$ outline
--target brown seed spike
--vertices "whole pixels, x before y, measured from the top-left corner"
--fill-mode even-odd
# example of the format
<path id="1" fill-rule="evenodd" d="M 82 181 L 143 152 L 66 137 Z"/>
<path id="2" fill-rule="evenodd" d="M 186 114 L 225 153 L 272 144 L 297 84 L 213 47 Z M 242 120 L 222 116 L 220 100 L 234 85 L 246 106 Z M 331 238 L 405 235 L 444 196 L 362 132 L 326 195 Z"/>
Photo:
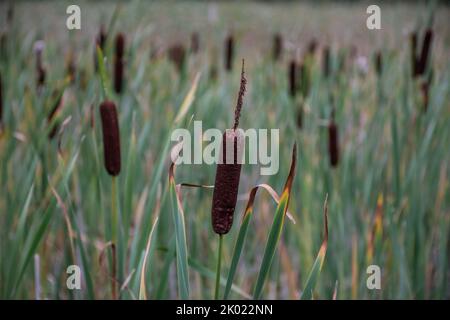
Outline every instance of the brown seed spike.
<path id="1" fill-rule="evenodd" d="M 116 46 L 114 66 L 114 86 L 115 92 L 119 94 L 121 93 L 123 89 L 124 67 L 124 60 L 125 42 L 125 38 L 123 34 L 119 33 L 116 38 Z"/>
<path id="2" fill-rule="evenodd" d="M 296 94 L 297 88 L 297 66 L 295 60 L 291 60 L 288 70 L 289 82 L 289 92 L 291 97 L 294 98 Z"/>
<path id="3" fill-rule="evenodd" d="M 184 46 L 181 44 L 175 44 L 169 48 L 168 53 L 169 60 L 173 62 L 176 67 L 178 72 L 181 73 L 184 67 L 186 54 Z"/>
<path id="4" fill-rule="evenodd" d="M 237 103 L 235 110 L 235 116 L 233 129 L 226 130 L 223 135 L 222 147 L 220 153 L 220 162 L 217 166 L 211 213 L 212 215 L 212 224 L 214 232 L 221 235 L 228 233 L 232 226 L 234 213 L 238 195 L 241 166 L 241 159 L 244 140 L 244 136 L 241 130 L 237 129 L 239 123 L 240 113 L 242 107 L 243 99 L 246 89 L 246 81 L 244 73 L 244 62 L 243 60 L 241 76 L 241 83 Z M 226 153 L 231 151 L 232 154 Z"/>
<path id="5" fill-rule="evenodd" d="M 232 34 L 228 35 L 225 41 L 225 69 L 226 71 L 230 71 L 232 70 L 232 66 L 234 53 L 234 40 Z"/>
<path id="6" fill-rule="evenodd" d="M 114 102 L 110 101 L 104 101 L 100 106 L 100 111 L 102 126 L 104 149 L 104 161 L 105 167 L 108 173 L 113 176 L 117 176 L 120 172 L 121 166 L 120 137 L 117 112 Z"/>
<path id="7" fill-rule="evenodd" d="M 332 167 L 336 167 L 338 165 L 339 159 L 339 150 L 338 133 L 338 129 L 334 119 L 334 110 L 328 127 L 329 139 L 329 155 L 330 163 Z"/>
<path id="8" fill-rule="evenodd" d="M 273 44 L 273 57 L 274 61 L 278 61 L 281 58 L 283 49 L 283 39 L 281 35 L 281 34 L 278 33 L 274 35 Z"/>
<path id="9" fill-rule="evenodd" d="M 431 48 L 433 36 L 433 32 L 431 29 L 427 29 L 424 38 L 420 59 L 418 62 L 418 73 L 422 76 L 425 72 L 428 64 Z"/>

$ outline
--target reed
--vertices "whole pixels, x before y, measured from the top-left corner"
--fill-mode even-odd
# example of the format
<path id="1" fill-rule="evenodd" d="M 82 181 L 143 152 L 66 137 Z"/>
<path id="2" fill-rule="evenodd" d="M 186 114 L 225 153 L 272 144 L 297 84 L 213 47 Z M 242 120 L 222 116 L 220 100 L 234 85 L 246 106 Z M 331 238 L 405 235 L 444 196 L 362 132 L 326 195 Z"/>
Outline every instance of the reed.
<path id="1" fill-rule="evenodd" d="M 289 95 L 293 98 L 295 98 L 297 90 L 297 65 L 295 60 L 293 58 L 289 63 L 288 67 L 288 71 L 289 91 Z"/>
<path id="2" fill-rule="evenodd" d="M 0 69 L 0 132 L 2 131 L 3 125 L 3 91 L 2 74 Z"/>
<path id="3" fill-rule="evenodd" d="M 198 53 L 200 46 L 200 40 L 199 33 L 197 32 L 193 32 L 191 35 L 191 52 L 194 54 Z"/>
<path id="4" fill-rule="evenodd" d="M 330 48 L 329 46 L 325 46 L 322 53 L 322 62 L 323 76 L 326 78 L 328 78 L 330 74 Z"/>

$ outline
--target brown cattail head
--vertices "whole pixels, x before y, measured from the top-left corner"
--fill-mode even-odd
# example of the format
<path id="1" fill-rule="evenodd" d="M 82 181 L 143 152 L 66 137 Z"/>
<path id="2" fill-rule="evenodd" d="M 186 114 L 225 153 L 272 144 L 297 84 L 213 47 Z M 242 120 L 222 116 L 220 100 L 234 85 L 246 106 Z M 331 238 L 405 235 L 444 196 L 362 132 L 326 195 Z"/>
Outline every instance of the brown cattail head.
<path id="1" fill-rule="evenodd" d="M 100 111 L 102 126 L 103 137 L 104 151 L 104 161 L 105 167 L 108 173 L 113 176 L 117 176 L 120 172 L 121 166 L 120 137 L 118 119 L 117 113 L 116 106 L 114 102 L 106 100 L 100 106 Z"/>
<path id="2" fill-rule="evenodd" d="M 422 49 L 421 53 L 420 58 L 417 63 L 418 63 L 418 74 L 423 75 L 426 71 L 428 64 L 430 54 L 431 50 L 432 41 L 433 37 L 433 33 L 432 29 L 427 29 L 424 37 Z"/>
<path id="3" fill-rule="evenodd" d="M 37 84 L 38 88 L 42 87 L 44 85 L 46 76 L 46 70 L 43 64 L 43 60 L 42 56 L 44 47 L 45 45 L 43 41 L 37 41 L 34 48 L 36 55 L 36 66 L 37 80 Z"/>
<path id="4" fill-rule="evenodd" d="M 225 70 L 227 71 L 231 71 L 232 69 L 233 64 L 234 48 L 234 39 L 232 35 L 230 33 L 225 40 Z"/>
<path id="5" fill-rule="evenodd" d="M 382 72 L 382 67 L 383 63 L 382 58 L 382 53 L 379 51 L 378 51 L 375 56 L 375 69 L 378 76 L 380 76 Z"/>
<path id="6" fill-rule="evenodd" d="M 294 98 L 296 94 L 297 88 L 297 65 L 295 59 L 291 60 L 288 67 L 289 87 L 289 93 L 292 98 Z"/>
<path id="7" fill-rule="evenodd" d="M 273 41 L 273 57 L 274 61 L 278 61 L 281 58 L 283 50 L 283 39 L 281 34 L 280 33 L 276 33 L 274 36 Z"/>
<path id="8" fill-rule="evenodd" d="M 196 53 L 200 50 L 199 49 L 200 43 L 199 36 L 198 32 L 195 32 L 191 34 L 191 52 L 195 54 Z"/>
<path id="9" fill-rule="evenodd" d="M 232 226 L 234 213 L 237 200 L 241 168 L 244 137 L 242 130 L 237 129 L 243 98 L 246 88 L 246 81 L 244 73 L 244 63 L 243 61 L 241 77 L 241 83 L 237 103 L 235 110 L 235 117 L 233 129 L 226 130 L 223 135 L 222 146 L 219 157 L 220 161 L 217 167 L 211 214 L 212 214 L 212 224 L 214 232 L 221 235 L 228 233 Z"/>
<path id="10" fill-rule="evenodd" d="M 98 71 L 98 64 L 97 51 L 96 47 L 98 46 L 101 50 L 103 53 L 105 49 L 106 38 L 107 36 L 103 25 L 101 25 L 99 32 L 96 37 L 95 39 L 94 54 L 94 62 L 95 70 Z"/>
<path id="11" fill-rule="evenodd" d="M 338 129 L 336 124 L 335 122 L 334 111 L 333 109 L 331 119 L 329 123 L 328 129 L 329 137 L 329 155 L 330 163 L 332 167 L 336 167 L 338 165 L 339 159 L 339 148 L 338 133 Z"/>
<path id="12" fill-rule="evenodd" d="M 67 60 L 67 64 L 66 69 L 67 75 L 69 78 L 71 83 L 73 83 L 75 81 L 76 75 L 76 66 L 74 54 L 72 51 L 68 54 Z"/>
<path id="13" fill-rule="evenodd" d="M 184 67 L 186 53 L 185 49 L 183 45 L 179 43 L 178 43 L 171 46 L 168 51 L 168 56 L 170 61 L 176 66 L 177 70 L 177 71 L 181 73 Z"/>
<path id="14" fill-rule="evenodd" d="M 14 17 L 14 8 L 12 2 L 10 2 L 8 6 L 7 13 L 7 21 L 8 25 L 11 25 L 13 21 Z"/>
<path id="15" fill-rule="evenodd" d="M 114 65 L 114 86 L 115 92 L 119 94 L 121 93 L 123 89 L 124 67 L 124 63 L 125 41 L 125 36 L 121 33 L 119 33 L 116 38 L 115 56 Z"/>
<path id="16" fill-rule="evenodd" d="M 328 46 L 326 46 L 323 50 L 322 62 L 323 66 L 323 74 L 325 78 L 328 78 L 330 74 L 330 47 Z"/>
<path id="17" fill-rule="evenodd" d="M 315 55 L 318 44 L 317 40 L 313 38 L 309 43 L 308 48 L 308 54 L 312 56 L 314 56 Z"/>

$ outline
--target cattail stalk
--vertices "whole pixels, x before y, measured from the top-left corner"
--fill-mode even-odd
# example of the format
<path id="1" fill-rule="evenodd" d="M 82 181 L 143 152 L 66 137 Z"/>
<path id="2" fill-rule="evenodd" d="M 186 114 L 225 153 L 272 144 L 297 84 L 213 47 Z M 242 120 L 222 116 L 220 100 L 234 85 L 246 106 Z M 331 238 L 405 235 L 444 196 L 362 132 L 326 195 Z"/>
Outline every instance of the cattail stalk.
<path id="1" fill-rule="evenodd" d="M 225 70 L 229 72 L 230 71 L 232 70 L 233 59 L 234 53 L 234 39 L 232 35 L 230 35 L 232 34 L 228 35 L 225 41 Z"/>
<path id="2" fill-rule="evenodd" d="M 275 61 L 279 61 L 282 55 L 283 49 L 283 39 L 281 35 L 281 34 L 278 33 L 274 35 L 273 44 L 273 60 Z"/>
<path id="3" fill-rule="evenodd" d="M 119 94 L 122 93 L 123 88 L 124 68 L 124 62 L 125 40 L 125 36 L 121 33 L 119 33 L 116 38 L 115 58 L 114 63 L 114 86 L 115 92 Z"/>
<path id="4" fill-rule="evenodd" d="M 329 147 L 328 145 L 329 153 L 330 164 L 333 168 L 337 166 L 339 161 L 339 149 L 338 134 L 338 130 L 337 126 L 335 122 L 334 109 L 332 113 L 331 119 L 328 126 L 329 142 Z"/>
<path id="5" fill-rule="evenodd" d="M 57 115 L 62 107 L 63 103 L 63 92 L 60 93 L 56 91 L 53 94 L 53 98 L 55 102 L 50 111 L 47 117 L 47 123 L 52 126 L 49 132 L 48 137 L 50 140 L 53 139 L 57 132 L 60 124 L 58 120 L 54 121 L 55 116 Z M 53 126 L 52 122 L 54 122 Z"/>

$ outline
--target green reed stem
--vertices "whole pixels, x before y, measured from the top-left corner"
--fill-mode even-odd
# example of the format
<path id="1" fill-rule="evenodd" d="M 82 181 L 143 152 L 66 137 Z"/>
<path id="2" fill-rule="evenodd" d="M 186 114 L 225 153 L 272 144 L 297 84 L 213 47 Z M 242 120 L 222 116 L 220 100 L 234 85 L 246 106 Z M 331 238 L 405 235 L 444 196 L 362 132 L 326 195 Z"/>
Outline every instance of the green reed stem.
<path id="1" fill-rule="evenodd" d="M 219 296 L 220 277 L 221 265 L 222 256 L 222 252 L 223 236 L 221 235 L 219 235 L 219 241 L 218 258 L 216 274 L 216 278 L 215 289 L 214 299 L 217 300 Z"/>

